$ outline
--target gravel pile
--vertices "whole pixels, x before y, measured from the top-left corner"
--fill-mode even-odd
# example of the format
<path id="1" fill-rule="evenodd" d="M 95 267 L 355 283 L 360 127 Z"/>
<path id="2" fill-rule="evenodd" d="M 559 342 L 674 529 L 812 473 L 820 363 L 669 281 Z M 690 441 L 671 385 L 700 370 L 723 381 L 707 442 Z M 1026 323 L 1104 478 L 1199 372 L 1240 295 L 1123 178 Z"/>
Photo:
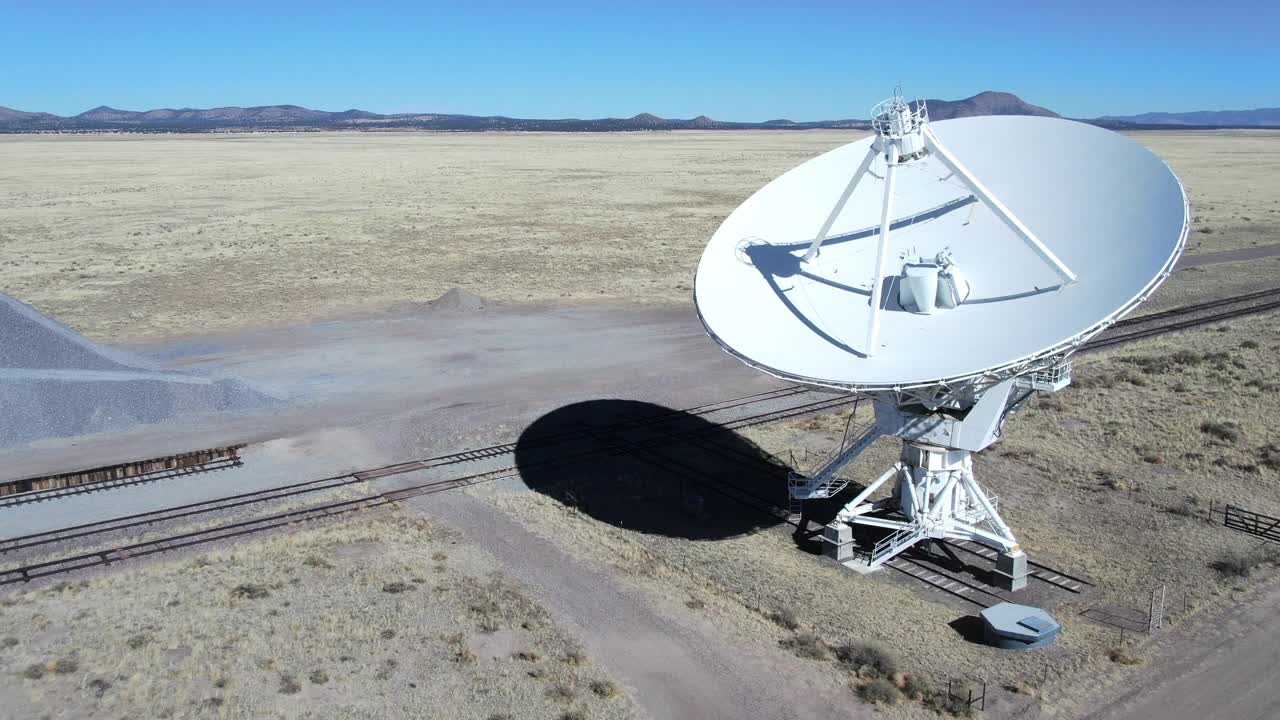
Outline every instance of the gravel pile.
<path id="1" fill-rule="evenodd" d="M 242 412 L 274 406 L 279 402 L 234 379 L 213 379 L 162 370 L 141 356 L 99 345 L 15 299 L 0 292 L 0 447 L 11 447 L 40 440 L 99 432 L 124 430 L 140 424 L 156 423 L 208 412 Z"/>
<path id="2" fill-rule="evenodd" d="M 462 313 L 482 310 L 490 303 L 485 299 L 468 291 L 454 287 L 430 303 L 430 312 L 441 312 Z"/>
<path id="3" fill-rule="evenodd" d="M 0 292 L 0 368 L 26 368 L 84 370 L 159 370 L 155 365 L 138 356 L 98 345 L 66 326 L 42 314 L 32 307 Z"/>

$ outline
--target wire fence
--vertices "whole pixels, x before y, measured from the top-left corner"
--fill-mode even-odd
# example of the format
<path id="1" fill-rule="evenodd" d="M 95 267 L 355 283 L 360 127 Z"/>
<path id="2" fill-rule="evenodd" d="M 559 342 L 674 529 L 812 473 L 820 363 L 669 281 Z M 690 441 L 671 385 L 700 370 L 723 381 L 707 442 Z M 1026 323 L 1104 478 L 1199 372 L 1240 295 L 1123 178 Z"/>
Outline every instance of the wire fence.
<path id="1" fill-rule="evenodd" d="M 1083 617 L 1114 629 L 1114 640 L 1107 654 L 1109 661 L 1119 663 L 1136 662 L 1135 649 L 1143 640 L 1183 621 L 1195 611 L 1203 599 L 1189 588 L 1162 582 L 1150 588 L 1144 603 L 1146 608 L 1106 606 L 1089 607 L 1080 613 Z M 1058 683 L 1075 681 L 1079 672 L 1095 660 L 1096 656 L 1079 655 L 1069 658 L 1056 658 L 1034 665 L 1010 682 L 992 685 L 1026 697 L 1021 707 L 1005 708 L 1006 718 L 1040 717 L 1046 696 Z M 1280 518 L 1230 504 L 1212 501 L 1197 513 L 1202 521 L 1259 538 L 1260 544 L 1280 543 Z M 948 681 L 948 698 L 954 702 L 985 710 L 989 679 Z"/>
<path id="2" fill-rule="evenodd" d="M 963 679 L 949 678 L 947 688 L 948 702 L 953 703 L 963 703 L 966 707 L 972 709 L 976 703 L 979 710 L 985 710 L 985 704 L 987 693 L 987 681 L 982 679 L 979 691 L 976 682 Z"/>

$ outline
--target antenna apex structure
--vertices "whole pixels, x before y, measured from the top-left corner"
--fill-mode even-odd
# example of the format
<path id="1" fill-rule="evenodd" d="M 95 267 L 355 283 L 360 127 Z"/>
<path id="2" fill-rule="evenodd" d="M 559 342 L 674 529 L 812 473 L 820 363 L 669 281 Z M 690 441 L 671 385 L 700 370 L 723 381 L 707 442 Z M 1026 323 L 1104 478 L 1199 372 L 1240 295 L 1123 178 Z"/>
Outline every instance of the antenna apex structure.
<path id="1" fill-rule="evenodd" d="M 890 144 L 897 145 L 899 164 L 921 159 L 927 152 L 924 141 L 923 130 L 928 121 L 927 105 L 924 99 L 917 99 L 913 106 L 905 100 L 899 91 L 895 96 L 885 100 L 873 107 L 871 113 L 873 130 L 877 133 L 880 151 L 886 152 Z"/>

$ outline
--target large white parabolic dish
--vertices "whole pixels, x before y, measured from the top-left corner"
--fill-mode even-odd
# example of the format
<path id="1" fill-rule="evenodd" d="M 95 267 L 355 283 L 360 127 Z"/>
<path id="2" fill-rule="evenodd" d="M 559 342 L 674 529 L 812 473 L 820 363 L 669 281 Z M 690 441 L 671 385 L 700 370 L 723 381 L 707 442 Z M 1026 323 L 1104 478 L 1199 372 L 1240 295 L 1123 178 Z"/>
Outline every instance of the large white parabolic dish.
<path id="1" fill-rule="evenodd" d="M 993 116 L 932 122 L 928 127 L 964 165 L 1078 277 L 1064 287 L 1054 271 L 934 155 L 898 166 L 884 282 L 886 287 L 875 354 L 868 356 L 863 345 L 870 317 L 870 295 L 884 194 L 885 160 L 879 155 L 834 222 L 816 259 L 801 261 L 868 151 L 874 136 L 840 147 L 791 170 L 759 190 L 728 217 L 710 240 L 697 269 L 694 300 L 707 331 L 728 351 L 750 365 L 785 379 L 858 391 L 953 385 L 975 378 L 1014 374 L 1036 361 L 1065 354 L 1134 308 L 1169 274 L 1186 241 L 1189 213 L 1182 184 L 1158 156 L 1122 135 L 1079 122 L 1043 117 Z M 932 257 L 945 249 L 973 288 L 969 299 L 955 308 L 929 316 L 902 309 L 893 286 L 906 258 Z"/>

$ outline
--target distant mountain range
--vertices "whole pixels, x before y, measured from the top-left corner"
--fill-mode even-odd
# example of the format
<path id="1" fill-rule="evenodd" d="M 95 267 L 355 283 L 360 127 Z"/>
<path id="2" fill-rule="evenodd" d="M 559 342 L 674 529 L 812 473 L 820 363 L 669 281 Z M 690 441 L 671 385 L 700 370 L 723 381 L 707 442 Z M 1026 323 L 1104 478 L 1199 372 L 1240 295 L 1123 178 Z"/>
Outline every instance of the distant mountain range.
<path id="1" fill-rule="evenodd" d="M 1245 127 L 1280 127 L 1280 108 L 1261 108 L 1252 110 L 1224 111 L 1200 111 L 1176 113 L 1160 112 L 1152 112 L 1129 116 L 1105 116 L 1098 120 L 1128 123 L 1188 126 Z"/>
<path id="2" fill-rule="evenodd" d="M 529 119 L 498 116 L 422 113 L 380 114 L 355 109 L 339 112 L 320 111 L 293 105 L 250 107 L 225 107 L 209 109 L 164 109 L 145 111 L 130 111 L 101 106 L 75 116 L 64 117 L 43 113 L 23 112 L 0 107 L 0 132 L 75 131 L 118 130 L 148 132 L 192 132 L 222 130 L 351 130 L 414 129 L 448 131 L 621 131 L 699 129 L 808 128 L 850 128 L 867 127 L 867 120 L 842 120 L 798 123 L 786 120 L 752 123 L 717 121 L 705 116 L 688 119 L 666 119 L 647 113 L 625 118 L 579 119 Z"/>
<path id="3" fill-rule="evenodd" d="M 1017 96 L 1009 93 L 986 91 L 957 102 L 934 99 L 925 100 L 930 120 L 941 120 L 977 116 L 1000 115 L 1023 115 L 1053 117 L 1061 117 L 1056 113 L 1042 107 L 1027 103 Z"/>
<path id="4" fill-rule="evenodd" d="M 294 105 L 275 106 L 165 109 L 130 111 L 101 106 L 69 118 L 41 112 L 26 112 L 0 107 L 0 133 L 100 131 L 163 132 L 200 132 L 222 130 L 354 130 L 413 129 L 447 131 L 621 131 L 704 129 L 713 130 L 760 129 L 869 128 L 869 120 L 849 119 L 798 122 L 784 119 L 756 123 L 721 121 L 702 116 L 690 119 L 667 119 L 646 113 L 627 118 L 579 119 L 526 119 L 497 116 L 421 113 L 380 114 L 354 109 L 338 112 L 314 110 Z M 1171 114 L 1159 113 L 1125 117 L 1106 117 L 1087 121 L 1109 127 L 1230 126 L 1237 127 L 1280 126 L 1280 109 Z M 937 120 L 986 115 L 1026 115 L 1058 117 L 1055 112 L 1027 103 L 1013 94 L 989 91 L 958 101 L 927 99 L 930 117 Z"/>

